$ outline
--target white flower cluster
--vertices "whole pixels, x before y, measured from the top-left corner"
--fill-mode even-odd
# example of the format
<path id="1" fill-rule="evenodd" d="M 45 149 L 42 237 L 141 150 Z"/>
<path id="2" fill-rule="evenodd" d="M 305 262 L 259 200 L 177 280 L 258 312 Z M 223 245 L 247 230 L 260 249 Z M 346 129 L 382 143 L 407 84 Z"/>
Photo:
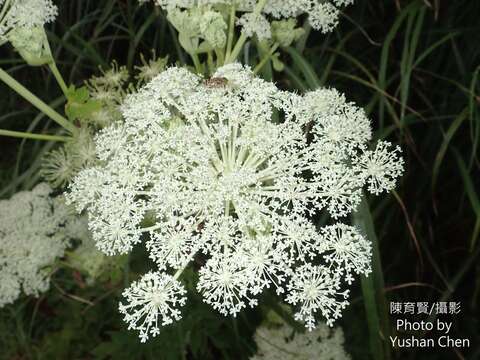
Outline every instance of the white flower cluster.
<path id="1" fill-rule="evenodd" d="M 36 295 L 49 289 L 49 279 L 50 267 L 56 259 L 63 255 L 72 233 L 66 224 L 70 216 L 62 197 L 52 198 L 50 195 L 52 190 L 45 184 L 39 184 L 31 191 L 25 191 L 17 193 L 8 200 L 0 200 L 0 307 L 13 302 L 19 297 L 22 290 L 27 295 Z"/>
<path id="2" fill-rule="evenodd" d="M 154 336 L 158 335 L 160 326 L 168 325 L 181 318 L 179 307 L 184 305 L 186 301 L 186 291 L 182 285 L 171 276 L 163 273 L 158 273 L 150 272 L 145 275 L 138 281 L 133 283 L 123 294 L 127 301 L 126 305 L 120 304 L 119 310 L 124 316 L 125 321 L 129 323 L 129 329 L 140 330 L 141 341 L 144 342 L 148 339 L 149 335 Z"/>
<path id="3" fill-rule="evenodd" d="M 8 34 L 12 29 L 41 27 L 46 23 L 54 22 L 58 12 L 57 8 L 52 2 L 52 0 L 0 0 L 0 44 L 6 41 Z"/>
<path id="4" fill-rule="evenodd" d="M 80 88 L 79 95 L 75 95 L 89 102 L 85 104 L 74 104 L 79 108 L 83 106 L 93 106 L 91 111 L 86 111 L 76 119 L 80 125 L 76 132 L 70 137 L 69 141 L 57 148 L 47 153 L 43 158 L 40 174 L 53 188 L 65 187 L 81 169 L 92 166 L 96 161 L 95 145 L 93 139 L 94 134 L 100 129 L 122 120 L 122 115 L 120 111 L 120 106 L 127 94 L 149 81 L 164 70 L 169 57 L 162 58 L 158 57 L 152 52 L 153 57 L 147 61 L 143 55 L 140 56 L 141 65 L 135 66 L 135 72 L 131 74 L 127 70 L 125 66 L 119 66 L 115 60 L 107 70 L 100 68 L 101 75 L 93 77 L 86 81 L 86 87 Z M 136 81 L 129 81 L 132 77 Z"/>
<path id="5" fill-rule="evenodd" d="M 249 360 L 311 360 L 315 359 L 328 360 L 350 360 L 351 358 L 344 349 L 344 335 L 341 328 L 329 328 L 326 324 L 320 323 L 314 331 L 303 333 L 295 333 L 286 323 L 282 326 L 269 328 L 265 326 L 258 327 L 254 337 L 257 345 L 257 353 Z"/>
<path id="6" fill-rule="evenodd" d="M 159 267 L 125 292 L 128 304 L 120 307 L 131 327 L 139 330 L 143 339 L 158 333 L 158 326 L 180 317 L 172 306 L 183 304 L 183 288 L 178 279 L 182 271 L 193 259 L 200 264 L 198 288 L 205 300 L 221 313 L 235 315 L 247 305 L 254 306 L 263 289 L 272 287 L 290 303 L 298 306 L 297 319 L 303 320 L 310 329 L 315 326 L 315 314 L 322 314 L 330 325 L 347 305 L 348 291 L 345 287 L 353 280 L 353 274 L 369 274 L 371 246 L 354 227 L 338 223 L 317 230 L 312 218 L 318 211 L 327 210 L 334 220 L 347 215 L 359 205 L 363 184 L 373 193 L 391 190 L 403 170 L 403 161 L 399 155 L 400 149 L 380 141 L 375 151 L 367 148 L 371 135 L 370 123 L 363 111 L 345 100 L 336 90 L 322 89 L 302 95 L 279 90 L 275 85 L 254 76 L 250 69 L 232 63 L 219 69 L 213 78 L 205 80 L 183 68 L 170 68 L 155 78 L 137 93 L 128 96 L 122 108 L 124 121 L 102 130 L 95 140 L 99 165 L 80 172 L 71 185 L 67 199 L 76 205 L 78 211 L 88 210 L 90 227 L 98 248 L 108 254 L 127 253 L 144 238 L 151 257 Z"/>
<path id="7" fill-rule="evenodd" d="M 261 0 L 154 0 L 155 4 L 168 11 L 175 9 L 189 9 L 201 7 L 235 6 L 238 11 L 244 13 L 239 20 L 238 24 L 244 27 L 247 35 L 258 33 L 265 35 L 268 33 L 264 30 L 270 24 L 265 16 L 269 16 L 274 19 L 286 19 L 295 18 L 303 14 L 307 14 L 310 23 L 312 27 L 325 33 L 332 31 L 337 25 L 341 7 L 352 4 L 354 0 L 330 0 L 326 1 L 314 0 L 269 0 L 265 1 Z M 260 14 L 253 14 L 256 6 L 263 1 L 265 4 Z M 140 0 L 141 3 L 149 1 L 147 0 Z"/>

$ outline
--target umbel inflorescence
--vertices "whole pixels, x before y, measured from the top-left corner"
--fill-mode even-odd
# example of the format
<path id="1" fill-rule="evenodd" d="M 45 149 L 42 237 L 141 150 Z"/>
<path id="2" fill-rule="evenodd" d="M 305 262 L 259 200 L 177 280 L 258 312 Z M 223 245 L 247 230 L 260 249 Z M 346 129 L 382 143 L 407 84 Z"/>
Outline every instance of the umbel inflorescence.
<path id="1" fill-rule="evenodd" d="M 380 141 L 373 150 L 368 148 L 371 137 L 370 123 L 362 110 L 345 100 L 343 95 L 332 89 L 320 89 L 303 95 L 279 90 L 275 85 L 254 76 L 248 67 L 232 63 L 219 69 L 211 79 L 204 79 L 182 68 L 169 68 L 136 93 L 128 96 L 122 108 L 124 120 L 102 130 L 95 140 L 99 165 L 82 171 L 74 180 L 67 197 L 81 211 L 88 209 L 89 225 L 98 248 L 108 254 L 127 253 L 144 238 L 151 258 L 158 266 L 124 291 L 125 301 L 119 306 L 131 328 L 138 330 L 143 341 L 159 333 L 159 327 L 180 319 L 180 308 L 186 301 L 181 272 L 194 260 L 201 265 L 197 287 L 207 303 L 224 315 L 235 315 L 245 307 L 256 305 L 258 297 L 265 288 L 273 288 L 297 309 L 295 317 L 311 329 L 315 327 L 317 315 L 322 315 L 330 325 L 346 306 L 353 275 L 370 273 L 370 246 L 356 228 L 339 222 L 317 229 L 312 219 L 318 212 L 327 211 L 334 221 L 351 213 L 360 202 L 363 186 L 375 194 L 391 190 L 404 169 L 399 149 Z"/>
<path id="2" fill-rule="evenodd" d="M 199 54 L 209 53 L 210 57 L 214 52 L 219 64 L 232 63 L 238 56 L 244 41 L 249 38 L 254 38 L 256 46 L 262 51 L 271 53 L 274 69 L 281 69 L 283 65 L 274 51 L 279 47 L 288 47 L 305 33 L 305 29 L 310 27 L 323 33 L 327 33 L 333 30 L 338 23 L 341 7 L 352 4 L 354 0 L 153 0 L 155 4 L 165 11 L 169 22 L 176 28 L 180 45 L 191 55 L 195 62 Z M 235 25 L 241 29 L 241 35 L 232 51 Z M 303 27 L 297 27 L 297 19 L 303 16 L 308 19 Z M 142 3 L 150 0 L 138 0 Z"/>
<path id="3" fill-rule="evenodd" d="M 351 4 L 355 0 L 329 0 L 325 1 L 319 0 L 153 0 L 155 4 L 170 12 L 175 12 L 186 9 L 196 11 L 200 8 L 200 12 L 205 11 L 211 13 L 224 10 L 222 8 L 233 6 L 235 10 L 241 13 L 238 24 L 245 28 L 245 30 L 251 34 L 255 32 L 262 35 L 258 38 L 269 37 L 270 30 L 269 17 L 275 20 L 293 19 L 303 14 L 307 14 L 309 22 L 314 29 L 320 30 L 325 33 L 331 31 L 337 25 L 341 7 Z M 141 2 L 146 2 L 150 0 L 138 0 Z M 208 22 L 207 19 L 199 22 Z M 254 11 L 259 8 L 261 11 Z M 205 27 L 209 27 L 208 23 Z M 263 28 L 267 30 L 259 30 Z"/>
<path id="4" fill-rule="evenodd" d="M 257 353 L 249 360 L 310 360 L 314 359 L 329 360 L 350 360 L 351 358 L 346 352 L 344 348 L 344 336 L 342 328 L 332 328 L 323 323 L 319 323 L 314 331 L 302 333 L 294 332 L 293 329 L 286 324 L 268 327 L 264 325 L 257 328 L 254 338 L 257 345 Z"/>
<path id="5" fill-rule="evenodd" d="M 44 24 L 52 22 L 55 18 L 57 14 L 57 7 L 53 4 L 51 0 L 0 0 L 0 44 L 7 39 L 10 32 L 15 29 L 24 28 L 31 29 L 38 26 L 43 27 Z"/>
<path id="6" fill-rule="evenodd" d="M 45 32 L 43 26 L 47 23 L 51 23 L 56 18 L 58 10 L 51 0 L 0 0 L 0 45 L 10 42 L 28 64 L 36 66 L 45 64 L 52 61 L 52 57 Z"/>
<path id="7" fill-rule="evenodd" d="M 86 87 L 80 88 L 75 97 L 81 99 L 84 103 L 78 102 L 74 105 L 85 105 L 88 111 L 78 112 L 74 118 L 79 126 L 77 130 L 65 144 L 47 153 L 43 158 L 42 167 L 40 172 L 43 178 L 51 184 L 53 188 L 65 187 L 80 170 L 94 165 L 96 161 L 94 135 L 98 130 L 108 126 L 117 121 L 122 121 L 120 106 L 126 95 L 150 80 L 165 69 L 168 58 L 157 58 L 153 52 L 153 58 L 146 61 L 145 57 L 141 55 L 141 65 L 135 67 L 135 77 L 127 71 L 126 66 L 119 66 L 114 60 L 109 70 L 100 69 L 102 76 L 94 76 L 86 81 Z M 129 81 L 132 77 L 134 81 Z"/>
<path id="8" fill-rule="evenodd" d="M 13 302 L 23 293 L 36 296 L 48 289 L 50 283 L 49 278 L 55 261 L 62 256 L 71 239 L 79 239 L 77 220 L 68 210 L 62 197 L 51 197 L 52 190 L 46 183 L 38 184 L 32 191 L 24 191 L 16 193 L 10 200 L 0 200 L 0 307 Z"/>

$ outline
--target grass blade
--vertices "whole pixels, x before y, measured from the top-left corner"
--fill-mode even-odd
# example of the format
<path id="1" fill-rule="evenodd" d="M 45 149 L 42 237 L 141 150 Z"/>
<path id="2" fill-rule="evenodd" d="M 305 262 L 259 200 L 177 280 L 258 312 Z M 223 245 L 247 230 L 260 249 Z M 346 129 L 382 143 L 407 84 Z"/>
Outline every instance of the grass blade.
<path id="1" fill-rule="evenodd" d="M 437 181 L 439 170 L 451 140 L 462 123 L 468 116 L 468 108 L 465 108 L 454 120 L 445 134 L 444 139 L 436 156 L 433 167 L 432 176 L 432 193 L 434 193 Z"/>
<path id="2" fill-rule="evenodd" d="M 298 68 L 302 73 L 310 89 L 315 89 L 319 87 L 321 83 L 315 71 L 309 62 L 293 47 L 289 47 L 285 50 L 291 55 L 292 59 Z"/>
<path id="3" fill-rule="evenodd" d="M 476 215 L 476 221 L 470 244 L 470 251 L 473 251 L 475 245 L 478 238 L 480 227 L 480 201 L 477 193 L 476 193 L 474 184 L 470 176 L 466 165 L 459 152 L 454 148 L 454 152 L 460 172 L 464 185 L 465 192 L 466 192 L 472 207 Z"/>
<path id="4" fill-rule="evenodd" d="M 391 359 L 391 354 L 389 341 L 390 329 L 387 304 L 384 292 L 384 282 L 378 240 L 376 235 L 372 218 L 365 195 L 357 210 L 353 215 L 353 223 L 363 232 L 367 239 L 371 241 L 372 249 L 372 273 L 367 277 L 363 276 L 361 282 L 369 331 L 371 353 L 375 360 L 387 359 Z"/>

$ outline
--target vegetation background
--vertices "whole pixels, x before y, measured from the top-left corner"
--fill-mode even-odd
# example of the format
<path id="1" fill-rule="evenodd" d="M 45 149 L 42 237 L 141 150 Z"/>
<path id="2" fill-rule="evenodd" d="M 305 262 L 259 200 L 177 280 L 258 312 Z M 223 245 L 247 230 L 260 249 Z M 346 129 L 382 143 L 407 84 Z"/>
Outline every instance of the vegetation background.
<path id="1" fill-rule="evenodd" d="M 344 328 L 347 349 L 354 359 L 480 359 L 480 318 L 478 308 L 480 293 L 480 166 L 479 157 L 480 129 L 480 22 L 480 0 L 413 0 L 356 0 L 355 4 L 347 8 L 336 31 L 328 36 L 312 32 L 307 43 L 289 49 L 282 55 L 285 71 L 274 72 L 268 63 L 261 75 L 285 87 L 302 91 L 320 86 L 333 86 L 346 93 L 348 98 L 366 108 L 374 124 L 377 138 L 386 138 L 401 145 L 406 161 L 406 172 L 397 191 L 382 200 L 368 199 L 374 226 L 365 229 L 379 246 L 382 268 L 377 261 L 374 276 L 354 289 L 352 303 L 339 323 Z M 85 285 L 82 274 L 60 267 L 54 277 L 51 290 L 37 299 L 24 299 L 0 310 L 0 359 L 248 359 L 256 350 L 251 335 L 270 308 L 283 313 L 273 294 L 266 294 L 259 309 L 245 311 L 238 319 L 222 318 L 192 292 L 182 321 L 164 329 L 160 336 L 144 345 L 139 342 L 136 334 L 127 330 L 118 313 L 117 306 L 121 289 L 144 267 L 142 254 L 134 253 L 123 272 L 91 287 Z M 140 52 L 149 55 L 153 47 L 159 56 L 170 55 L 170 63 L 184 63 L 187 59 L 176 42 L 173 30 L 160 13 L 155 13 L 150 5 L 139 7 L 136 0 L 57 0 L 61 13 L 48 34 L 61 71 L 70 82 L 78 85 L 114 59 L 132 69 L 138 62 Z M 409 302 L 461 301 L 461 313 L 441 318 L 453 322 L 452 338 L 470 338 L 470 348 L 446 349 L 390 349 L 388 335 L 395 332 L 395 317 L 388 314 L 388 301 Z M 31 188 L 39 179 L 37 172 L 43 154 L 55 145 L 50 143 L 1 137 L 0 142 L 0 198 L 7 198 L 17 191 Z M 0 66 L 56 108 L 63 104 L 62 94 L 46 69 L 27 67 L 13 51 L 4 45 L 0 50 Z M 0 85 L 0 128 L 43 132 L 53 125 L 5 86 Z"/>

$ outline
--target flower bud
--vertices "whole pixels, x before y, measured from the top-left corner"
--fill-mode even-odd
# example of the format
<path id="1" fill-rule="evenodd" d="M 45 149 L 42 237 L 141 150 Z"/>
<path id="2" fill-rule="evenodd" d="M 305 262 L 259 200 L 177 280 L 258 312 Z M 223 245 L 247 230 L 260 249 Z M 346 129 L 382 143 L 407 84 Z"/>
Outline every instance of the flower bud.
<path id="1" fill-rule="evenodd" d="M 48 44 L 48 40 L 43 26 L 36 26 L 31 28 L 23 27 L 13 28 L 8 35 L 8 39 L 12 45 L 18 52 L 23 59 L 31 66 L 40 66 L 52 62 L 52 55 Z"/>
<path id="2" fill-rule="evenodd" d="M 281 47 L 286 47 L 290 46 L 293 42 L 299 38 L 304 34 L 304 30 L 301 28 L 296 28 L 296 20 L 293 18 L 289 18 L 291 19 L 278 21 L 273 21 L 271 26 L 272 36 L 275 42 L 278 42 Z"/>
<path id="3" fill-rule="evenodd" d="M 221 14 L 213 11 L 206 11 L 203 15 L 200 21 L 200 30 L 203 38 L 214 48 L 223 48 L 226 43 L 226 33 L 227 25 Z"/>

